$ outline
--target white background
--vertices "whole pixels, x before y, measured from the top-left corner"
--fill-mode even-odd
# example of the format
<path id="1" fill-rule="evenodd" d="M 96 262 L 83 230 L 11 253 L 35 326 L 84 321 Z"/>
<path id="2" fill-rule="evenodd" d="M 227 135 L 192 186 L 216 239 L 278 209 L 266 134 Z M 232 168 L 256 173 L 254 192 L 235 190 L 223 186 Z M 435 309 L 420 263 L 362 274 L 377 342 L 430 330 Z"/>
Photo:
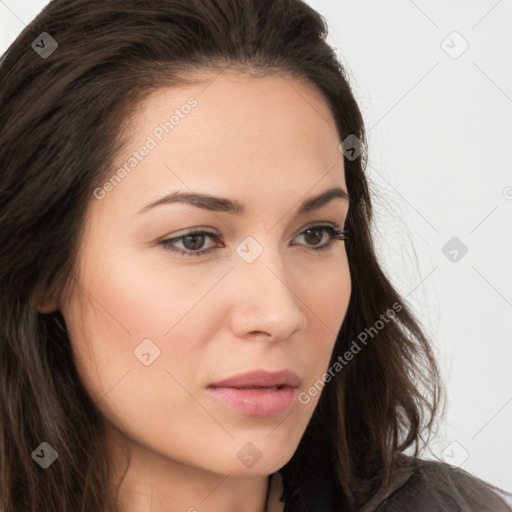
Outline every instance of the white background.
<path id="1" fill-rule="evenodd" d="M 512 492 L 512 348 L 510 326 L 512 315 L 512 164 L 512 0 L 449 1 L 433 0 L 393 0 L 383 1 L 307 0 L 328 22 L 330 30 L 328 41 L 335 47 L 347 70 L 366 123 L 369 140 L 369 165 L 367 170 L 376 209 L 375 236 L 386 272 L 414 310 L 434 344 L 447 388 L 448 407 L 437 438 L 430 444 L 431 454 L 423 454 L 427 458 L 438 457 L 506 490 Z M 41 0 L 0 0 L 0 53 L 4 52 L 24 27 L 48 2 Z M 463 256 L 459 250 L 455 263 L 442 252 L 442 247 L 455 236 L 469 249 Z"/>

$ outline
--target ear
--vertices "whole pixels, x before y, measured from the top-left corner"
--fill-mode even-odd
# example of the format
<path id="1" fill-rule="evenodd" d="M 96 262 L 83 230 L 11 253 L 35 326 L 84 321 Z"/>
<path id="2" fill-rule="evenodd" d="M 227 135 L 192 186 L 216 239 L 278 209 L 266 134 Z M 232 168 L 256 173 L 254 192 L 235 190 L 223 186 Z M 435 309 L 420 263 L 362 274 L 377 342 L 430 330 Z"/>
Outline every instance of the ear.
<path id="1" fill-rule="evenodd" d="M 30 300 L 30 304 L 32 308 L 42 314 L 47 314 L 51 313 L 60 309 L 60 299 L 59 294 L 55 292 L 51 293 L 48 292 L 41 294 L 36 293 L 35 291 Z"/>

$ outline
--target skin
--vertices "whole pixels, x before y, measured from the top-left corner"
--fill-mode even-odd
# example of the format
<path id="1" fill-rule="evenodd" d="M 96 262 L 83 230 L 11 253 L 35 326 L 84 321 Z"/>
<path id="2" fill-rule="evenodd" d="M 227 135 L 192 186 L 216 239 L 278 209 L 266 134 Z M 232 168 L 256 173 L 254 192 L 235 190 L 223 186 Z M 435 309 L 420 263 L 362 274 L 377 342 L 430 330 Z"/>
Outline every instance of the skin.
<path id="1" fill-rule="evenodd" d="M 91 198 L 86 219 L 86 228 L 72 286 L 55 306 L 65 317 L 79 376 L 107 422 L 110 457 L 120 479 L 126 466 L 121 448 L 126 445 L 132 459 L 119 494 L 120 511 L 264 512 L 269 475 L 287 464 L 295 451 L 318 402 L 319 394 L 303 405 L 296 400 L 288 410 L 268 418 L 248 416 L 221 403 L 205 392 L 209 383 L 254 369 L 292 369 L 300 378 L 299 392 L 306 391 L 327 370 L 334 343 L 348 308 L 351 286 L 345 242 L 334 240 L 327 252 L 314 252 L 311 247 L 330 243 L 327 231 L 309 238 L 303 234 L 305 227 L 321 223 L 344 227 L 349 201 L 337 198 L 313 212 L 296 216 L 299 203 L 336 185 L 346 190 L 343 156 L 333 117 L 318 90 L 291 77 L 273 76 L 259 79 L 230 71 L 219 75 L 203 74 L 195 84 L 157 90 L 139 107 L 130 127 L 130 138 L 115 164 L 121 166 L 155 128 L 193 95 L 199 103 L 104 199 Z M 248 209 L 245 218 L 179 203 L 158 206 L 138 215 L 143 206 L 175 190 L 201 192 L 238 200 Z M 214 247 L 206 256 L 184 257 L 167 249 L 157 241 L 182 235 L 193 228 L 221 234 L 221 243 L 205 237 L 196 250 Z M 247 236 L 253 237 L 264 250 L 250 265 L 234 251 Z M 133 353 L 143 339 L 151 339 L 161 354 L 147 367 Z M 236 455 L 248 442 L 257 447 L 262 457 L 249 468 Z M 282 510 L 277 487 L 273 487 L 272 510 Z M 177 245 L 182 249 L 195 248 L 182 239 Z"/>

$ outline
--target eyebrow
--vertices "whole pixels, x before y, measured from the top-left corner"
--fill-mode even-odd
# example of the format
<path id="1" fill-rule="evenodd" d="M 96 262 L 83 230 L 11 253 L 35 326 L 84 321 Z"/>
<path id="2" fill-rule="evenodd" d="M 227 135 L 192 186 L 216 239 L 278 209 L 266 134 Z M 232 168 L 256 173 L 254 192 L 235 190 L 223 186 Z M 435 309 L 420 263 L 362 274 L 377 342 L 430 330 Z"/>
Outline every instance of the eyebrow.
<path id="1" fill-rule="evenodd" d="M 234 215 L 242 216 L 246 214 L 246 209 L 244 205 L 237 201 L 205 194 L 183 192 L 177 191 L 158 199 L 145 206 L 137 214 L 143 213 L 151 209 L 164 204 L 185 203 L 206 210 L 216 212 L 223 212 Z M 298 208 L 297 215 L 302 215 L 318 209 L 334 199 L 340 198 L 349 201 L 348 193 L 343 189 L 339 187 L 333 187 L 325 191 L 302 202 Z"/>

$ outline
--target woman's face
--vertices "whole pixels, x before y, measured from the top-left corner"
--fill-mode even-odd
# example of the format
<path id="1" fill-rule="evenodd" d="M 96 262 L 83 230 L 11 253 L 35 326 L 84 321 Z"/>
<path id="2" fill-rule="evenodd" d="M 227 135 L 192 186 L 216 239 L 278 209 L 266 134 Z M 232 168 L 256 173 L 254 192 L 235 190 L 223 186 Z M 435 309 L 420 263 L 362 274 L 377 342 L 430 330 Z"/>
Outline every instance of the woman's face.
<path id="1" fill-rule="evenodd" d="M 346 189 L 343 160 L 334 120 L 321 96 L 314 89 L 288 77 L 252 78 L 231 73 L 203 76 L 197 84 L 155 91 L 141 106 L 131 124 L 130 141 L 119 156 L 110 181 L 96 190 L 87 213 L 86 230 L 74 285 L 60 305 L 70 335 L 76 366 L 84 385 L 111 427 L 138 453 L 138 461 L 149 460 L 233 476 L 268 475 L 287 463 L 296 449 L 318 401 L 318 394 L 303 404 L 296 398 L 320 379 L 328 367 L 333 346 L 347 310 L 351 288 L 345 241 L 331 240 L 329 229 L 304 230 L 316 225 L 344 227 L 349 200 L 339 197 L 315 203 L 300 213 L 300 205 L 332 188 Z M 298 377 L 298 387 L 278 390 L 241 390 L 226 386 L 211 390 L 211 384 L 254 370 L 291 371 Z M 175 193 L 202 194 L 225 199 L 164 202 L 160 199 Z M 225 207 L 227 201 L 242 205 L 244 213 Z M 178 238 L 199 231 L 212 234 Z"/>

